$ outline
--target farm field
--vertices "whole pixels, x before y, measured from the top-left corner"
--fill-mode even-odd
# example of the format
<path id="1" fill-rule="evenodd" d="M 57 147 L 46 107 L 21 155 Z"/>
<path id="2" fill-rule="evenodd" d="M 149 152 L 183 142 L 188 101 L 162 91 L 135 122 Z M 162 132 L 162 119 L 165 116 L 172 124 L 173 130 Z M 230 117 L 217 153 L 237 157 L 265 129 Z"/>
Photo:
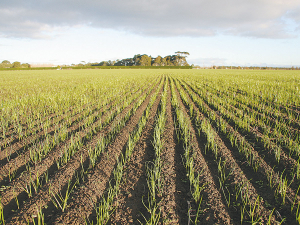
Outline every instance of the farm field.
<path id="1" fill-rule="evenodd" d="M 0 71 L 0 224 L 197 224 L 300 224 L 300 71 L 216 70 L 193 70 L 151 69 L 105 70 L 93 70 L 25 71 Z"/>

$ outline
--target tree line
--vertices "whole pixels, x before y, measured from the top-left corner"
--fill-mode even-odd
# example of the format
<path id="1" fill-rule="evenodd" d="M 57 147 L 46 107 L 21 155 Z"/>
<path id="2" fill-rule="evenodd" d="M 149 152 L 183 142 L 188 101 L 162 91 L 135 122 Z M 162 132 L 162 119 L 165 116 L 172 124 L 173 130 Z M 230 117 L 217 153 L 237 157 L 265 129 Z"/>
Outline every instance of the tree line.
<path id="1" fill-rule="evenodd" d="M 190 54 L 187 52 L 183 52 L 177 51 L 174 55 L 170 55 L 163 57 L 159 56 L 155 57 L 148 56 L 147 54 L 139 55 L 141 54 L 134 55 L 134 57 L 114 61 L 108 60 L 110 61 L 102 61 L 99 63 L 92 63 L 89 65 L 94 66 L 189 66 L 189 65 L 186 60 L 186 57 Z M 77 65 L 83 66 L 83 64 L 79 64 Z"/>
<path id="2" fill-rule="evenodd" d="M 186 57 L 190 54 L 187 52 L 176 51 L 175 54 L 166 56 L 164 57 L 160 56 L 154 57 L 149 56 L 146 54 L 141 55 L 141 54 L 134 55 L 134 57 L 113 61 L 111 60 L 92 63 L 85 63 L 85 61 L 81 61 L 81 63 L 77 64 L 71 64 L 71 66 L 85 67 L 96 66 L 189 66 L 189 65 L 186 60 Z M 30 68 L 31 66 L 30 64 L 26 63 L 20 64 L 22 63 L 15 61 L 17 62 L 10 63 L 10 61 L 6 60 L 5 60 L 0 64 L 0 68 Z"/>
<path id="3" fill-rule="evenodd" d="M 30 68 L 30 64 L 26 63 L 21 64 L 21 63 L 17 61 L 12 63 L 10 61 L 6 60 L 4 60 L 4 62 L 3 60 L 1 64 L 0 62 L 0 68 Z"/>

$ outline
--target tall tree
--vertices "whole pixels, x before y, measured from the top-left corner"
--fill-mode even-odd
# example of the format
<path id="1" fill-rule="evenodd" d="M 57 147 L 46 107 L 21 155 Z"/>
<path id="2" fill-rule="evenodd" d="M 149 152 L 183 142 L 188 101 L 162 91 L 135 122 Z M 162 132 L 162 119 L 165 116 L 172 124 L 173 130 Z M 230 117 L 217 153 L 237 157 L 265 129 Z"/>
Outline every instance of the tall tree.
<path id="1" fill-rule="evenodd" d="M 165 56 L 164 58 L 162 58 L 161 62 L 161 66 L 167 66 L 167 60 Z"/>
<path id="2" fill-rule="evenodd" d="M 2 64 L 10 64 L 10 61 L 6 60 L 4 60 L 3 59 Z"/>
<path id="3" fill-rule="evenodd" d="M 187 60 L 186 62 L 186 58 L 189 54 L 190 56 L 189 52 L 186 52 L 178 51 L 174 53 L 177 54 L 177 59 L 176 57 L 177 65 L 179 66 L 183 66 L 188 65 Z"/>
<path id="4" fill-rule="evenodd" d="M 14 68 L 20 68 L 21 67 L 21 63 L 17 61 L 13 63 L 12 66 Z"/>
<path id="5" fill-rule="evenodd" d="M 140 63 L 141 66 L 151 66 L 151 57 L 149 57 L 149 56 L 145 54 L 141 56 Z"/>
<path id="6" fill-rule="evenodd" d="M 140 54 L 136 54 L 138 55 L 134 55 L 133 60 L 134 65 L 137 65 L 135 66 L 139 65 L 140 61 L 139 63 L 141 56 Z"/>
<path id="7" fill-rule="evenodd" d="M 160 66 L 162 62 L 162 58 L 163 57 L 159 56 L 155 58 L 153 62 L 153 66 Z"/>

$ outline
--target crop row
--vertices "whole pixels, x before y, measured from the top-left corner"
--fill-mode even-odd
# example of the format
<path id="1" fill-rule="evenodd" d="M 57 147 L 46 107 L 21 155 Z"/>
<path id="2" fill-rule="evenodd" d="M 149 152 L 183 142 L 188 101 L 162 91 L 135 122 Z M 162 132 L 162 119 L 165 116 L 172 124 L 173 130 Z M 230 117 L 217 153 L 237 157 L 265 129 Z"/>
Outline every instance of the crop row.
<path id="1" fill-rule="evenodd" d="M 14 87 L 24 94 L 27 89 L 29 94 L 22 99 L 16 93 L 10 96 L 8 92 L 14 85 L 8 85 L 2 93 L 11 101 L 2 100 L 1 120 L 0 183 L 0 224 L 126 224 L 130 223 L 151 224 L 267 224 L 300 223 L 300 179 L 299 118 L 299 103 L 292 94 L 297 93 L 297 89 L 287 84 L 280 88 L 275 82 L 262 78 L 256 83 L 256 87 L 265 87 L 261 94 L 251 89 L 255 83 L 247 79 L 239 81 L 234 77 L 215 76 L 210 77 L 191 72 L 191 76 L 183 76 L 185 72 L 162 71 L 159 76 L 153 74 L 141 79 L 137 75 L 130 77 L 113 75 L 113 79 L 96 78 L 82 85 L 78 83 L 85 78 L 60 78 L 59 88 L 40 85 L 40 89 L 30 89 L 28 85 L 38 86 L 32 80 L 23 87 Z M 49 93 L 42 92 L 43 86 Z M 274 101 L 274 110 L 270 112 L 271 108 Z M 51 83 L 55 83 L 56 79 L 52 78 Z"/>
<path id="2" fill-rule="evenodd" d="M 44 160 L 53 161 L 51 165 L 55 164 L 56 170 L 61 170 L 60 168 L 64 165 L 81 149 L 87 144 L 92 137 L 103 129 L 125 108 L 130 105 L 133 100 L 134 102 L 140 94 L 140 91 L 135 95 L 129 96 L 130 98 L 119 100 L 122 102 L 121 106 L 116 107 L 112 107 L 111 112 L 106 112 L 106 117 L 104 121 L 99 120 L 91 123 L 87 126 L 83 123 L 82 129 L 77 129 L 79 132 L 71 136 L 68 144 L 58 146 L 57 150 L 56 150 L 58 158 L 54 159 L 51 156 L 41 160 L 47 156 L 48 152 L 39 160 L 31 166 L 26 166 L 27 172 L 22 174 L 20 180 L 19 178 L 14 182 L 9 184 L 3 194 L 5 198 L 1 200 L 4 207 L 4 214 L 7 214 L 5 208 L 5 204 L 11 205 L 13 199 L 15 199 L 17 207 L 20 207 L 17 195 L 22 196 L 22 192 L 27 194 L 29 199 L 40 192 L 38 191 L 43 187 L 44 183 L 48 184 L 50 178 L 48 172 L 49 167 L 44 167 Z M 91 168 L 93 166 L 97 157 L 101 153 L 101 149 L 105 148 L 113 139 L 126 122 L 144 100 L 151 89 L 149 89 L 143 93 L 143 97 L 136 102 L 134 108 L 131 109 L 121 121 L 116 120 L 112 125 L 112 129 L 105 140 L 98 141 L 94 150 L 87 146 L 90 150 L 87 151 L 90 159 Z M 14 197 L 10 197 L 9 193 L 13 191 L 14 193 Z M 57 189 L 50 192 L 52 193 L 57 193 Z M 26 165 L 30 165 L 30 163 L 26 162 Z M 55 199 L 60 199 L 56 195 Z M 53 174 L 54 171 L 50 172 Z M 20 181 L 22 178 L 23 182 Z"/>

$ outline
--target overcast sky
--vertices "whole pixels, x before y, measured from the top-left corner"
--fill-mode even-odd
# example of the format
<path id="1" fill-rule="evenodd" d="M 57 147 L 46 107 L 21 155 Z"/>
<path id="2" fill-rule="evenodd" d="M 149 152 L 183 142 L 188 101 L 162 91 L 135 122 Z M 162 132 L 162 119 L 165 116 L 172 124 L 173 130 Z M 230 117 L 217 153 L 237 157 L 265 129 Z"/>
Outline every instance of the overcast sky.
<path id="1" fill-rule="evenodd" d="M 89 62 L 99 62 L 105 60 L 113 60 L 131 57 L 136 54 L 147 54 L 155 57 L 159 55 L 164 56 L 172 54 L 176 51 L 189 51 L 188 63 L 200 65 L 241 65 L 300 66 L 300 0 L 170 0 L 125 0 L 95 1 L 87 0 L 83 1 L 73 0 L 0 0 L 0 61 L 6 60 L 36 63 L 70 64 L 82 61 Z"/>

